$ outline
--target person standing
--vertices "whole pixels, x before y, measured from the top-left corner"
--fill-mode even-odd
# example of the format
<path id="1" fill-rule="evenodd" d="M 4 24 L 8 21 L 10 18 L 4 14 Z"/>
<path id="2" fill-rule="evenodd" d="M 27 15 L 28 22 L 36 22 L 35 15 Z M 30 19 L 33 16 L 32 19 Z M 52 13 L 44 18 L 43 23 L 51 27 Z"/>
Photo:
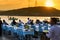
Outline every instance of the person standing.
<path id="1" fill-rule="evenodd" d="M 50 40 L 60 40 L 60 25 L 57 25 L 57 20 L 58 22 L 57 18 L 51 18 L 50 24 L 51 22 L 51 27 L 49 31 L 46 35 L 49 39 L 50 37 Z"/>

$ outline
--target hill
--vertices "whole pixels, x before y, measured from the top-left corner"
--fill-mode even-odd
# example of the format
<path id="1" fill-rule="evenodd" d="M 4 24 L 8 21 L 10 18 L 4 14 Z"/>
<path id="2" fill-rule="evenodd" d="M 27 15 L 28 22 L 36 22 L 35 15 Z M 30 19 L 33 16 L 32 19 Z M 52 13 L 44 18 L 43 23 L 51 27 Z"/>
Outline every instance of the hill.
<path id="1" fill-rule="evenodd" d="M 14 10 L 4 11 L 0 12 L 0 15 L 4 15 L 15 16 L 60 16 L 60 10 L 54 9 L 56 8 L 48 7 L 38 6 L 40 7 L 32 7 L 19 9 Z"/>

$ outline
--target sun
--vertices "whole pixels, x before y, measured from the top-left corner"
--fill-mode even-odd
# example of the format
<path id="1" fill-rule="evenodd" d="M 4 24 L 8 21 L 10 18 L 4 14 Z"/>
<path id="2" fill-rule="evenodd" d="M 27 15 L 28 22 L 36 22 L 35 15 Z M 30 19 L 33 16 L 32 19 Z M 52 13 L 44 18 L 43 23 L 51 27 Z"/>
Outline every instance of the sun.
<path id="1" fill-rule="evenodd" d="M 45 6 L 49 7 L 53 7 L 54 5 L 52 0 L 46 0 L 45 5 Z"/>

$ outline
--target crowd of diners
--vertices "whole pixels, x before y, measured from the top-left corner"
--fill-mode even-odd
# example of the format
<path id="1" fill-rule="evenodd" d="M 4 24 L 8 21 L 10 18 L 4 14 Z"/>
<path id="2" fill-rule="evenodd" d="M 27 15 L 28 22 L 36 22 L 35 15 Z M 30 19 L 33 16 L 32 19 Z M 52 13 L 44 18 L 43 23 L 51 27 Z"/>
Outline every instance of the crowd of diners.
<path id="1" fill-rule="evenodd" d="M 60 25 L 57 25 L 60 24 L 60 23 L 57 22 L 59 22 L 58 19 L 59 18 L 51 18 L 50 22 L 49 22 L 46 20 L 45 20 L 41 22 L 38 18 L 35 22 L 34 24 L 34 20 L 33 20 L 29 18 L 26 19 L 28 20 L 25 24 L 23 21 L 19 20 L 19 22 L 16 22 L 16 20 L 12 20 L 11 24 L 10 25 L 15 26 L 13 25 L 17 25 L 18 28 L 20 24 L 21 25 L 24 24 L 25 26 L 29 24 L 30 25 L 32 25 L 39 24 L 37 25 L 47 23 L 47 24 L 51 24 L 51 28 L 47 34 L 46 32 L 46 36 L 52 40 L 60 40 Z M 2 32 L 2 24 L 9 25 L 5 20 L 2 21 L 0 18 L 0 35 L 3 35 L 1 34 Z"/>
<path id="2" fill-rule="evenodd" d="M 26 24 L 34 25 L 35 24 L 39 24 L 48 23 L 49 25 L 49 23 L 47 20 L 41 21 L 38 19 L 37 19 L 34 24 L 34 20 L 33 20 L 29 18 L 26 19 L 28 20 L 25 24 L 23 21 L 19 20 L 19 22 L 16 22 L 16 20 L 12 20 L 11 25 L 23 24 L 25 25 Z M 2 23 L 8 25 L 10 25 L 4 20 L 2 20 Z"/>

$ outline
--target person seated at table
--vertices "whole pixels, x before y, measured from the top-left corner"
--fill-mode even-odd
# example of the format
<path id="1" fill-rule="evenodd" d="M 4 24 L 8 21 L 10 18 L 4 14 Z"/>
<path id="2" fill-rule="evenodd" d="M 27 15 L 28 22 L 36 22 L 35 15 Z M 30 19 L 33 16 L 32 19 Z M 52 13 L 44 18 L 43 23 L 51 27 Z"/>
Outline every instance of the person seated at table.
<path id="1" fill-rule="evenodd" d="M 8 23 L 4 20 L 3 19 L 3 24 L 8 25 Z"/>
<path id="2" fill-rule="evenodd" d="M 28 22 L 27 20 L 27 24 L 30 24 L 31 23 L 31 19 L 29 18 L 27 18 Z"/>
<path id="3" fill-rule="evenodd" d="M 44 20 L 43 21 L 43 22 L 48 24 L 49 23 L 46 19 Z"/>
<path id="4" fill-rule="evenodd" d="M 42 22 L 41 21 L 37 19 L 35 23 L 38 24 L 42 24 Z"/>
<path id="5" fill-rule="evenodd" d="M 49 39 L 50 37 L 50 40 L 60 40 L 60 25 L 57 25 L 57 20 L 58 22 L 57 18 L 51 18 L 50 24 L 51 22 L 51 27 L 49 31 L 46 35 Z"/>
<path id="6" fill-rule="evenodd" d="M 33 20 L 31 20 L 30 24 L 33 25 L 34 25 Z"/>
<path id="7" fill-rule="evenodd" d="M 40 23 L 41 22 L 37 19 L 35 23 L 35 24 L 36 29 L 34 30 L 38 31 L 39 29 Z"/>
<path id="8" fill-rule="evenodd" d="M 23 23 L 24 24 L 20 19 L 18 24 L 20 27 Z"/>
<path id="9" fill-rule="evenodd" d="M 12 26 L 16 25 L 17 23 L 14 19 L 11 23 Z"/>

